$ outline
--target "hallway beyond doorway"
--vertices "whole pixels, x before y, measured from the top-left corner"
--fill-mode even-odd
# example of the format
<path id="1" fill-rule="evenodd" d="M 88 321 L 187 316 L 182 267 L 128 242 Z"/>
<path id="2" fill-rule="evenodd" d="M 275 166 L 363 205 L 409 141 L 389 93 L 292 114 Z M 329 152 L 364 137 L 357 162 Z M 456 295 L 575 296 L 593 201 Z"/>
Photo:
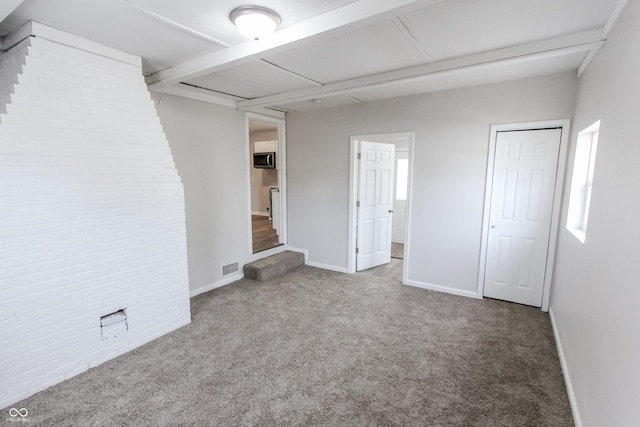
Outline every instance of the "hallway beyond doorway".
<path id="1" fill-rule="evenodd" d="M 402 259 L 392 257 L 390 262 L 379 266 L 373 267 L 369 269 L 358 272 L 357 274 L 361 274 L 379 277 L 386 278 L 402 282 L 403 272 L 403 268 L 404 260 Z"/>
<path id="2" fill-rule="evenodd" d="M 253 254 L 282 245 L 279 241 L 279 238 L 277 233 L 273 226 L 272 222 L 268 216 L 252 215 L 252 230 Z"/>

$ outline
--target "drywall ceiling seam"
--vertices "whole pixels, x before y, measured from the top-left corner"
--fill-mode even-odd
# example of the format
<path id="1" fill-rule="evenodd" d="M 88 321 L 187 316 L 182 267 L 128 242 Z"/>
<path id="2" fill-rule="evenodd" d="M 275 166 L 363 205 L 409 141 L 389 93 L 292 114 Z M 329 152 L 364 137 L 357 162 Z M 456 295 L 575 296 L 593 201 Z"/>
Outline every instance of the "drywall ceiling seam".
<path id="1" fill-rule="evenodd" d="M 363 101 L 357 98 L 347 94 L 342 95 L 349 99 L 359 104 L 362 104 L 363 102 Z"/>
<path id="2" fill-rule="evenodd" d="M 271 37 L 258 41 L 250 40 L 200 57 L 152 74 L 146 78 L 149 89 L 156 90 L 162 87 L 198 77 L 252 61 L 267 53 L 273 54 L 300 45 L 300 42 L 309 42 L 388 19 L 399 14 L 426 7 L 445 0 L 371 0 L 354 2 L 281 29 Z"/>
<path id="3" fill-rule="evenodd" d="M 400 17 L 397 16 L 392 19 L 397 29 L 401 32 L 404 37 L 425 60 L 426 62 L 430 63 L 434 62 L 431 55 L 417 39 Z"/>
<path id="4" fill-rule="evenodd" d="M 120 0 L 131 7 L 160 21 L 180 30 L 209 42 L 211 42 L 226 48 L 231 47 L 232 45 L 198 31 L 151 11 L 128 0 Z M 305 81 L 316 86 L 321 86 L 322 84 L 285 68 L 272 63 L 263 59 L 258 60 L 268 66 L 279 71 L 284 72 L 289 75 Z"/>
<path id="5" fill-rule="evenodd" d="M 219 45 L 223 47 L 230 47 L 231 45 L 227 43 L 205 34 L 186 26 L 140 6 L 128 0 L 120 0 L 127 5 L 143 13 L 156 19 L 173 27 L 205 40 Z"/>
<path id="6" fill-rule="evenodd" d="M 289 75 L 304 81 L 312 85 L 317 86 L 323 86 L 324 84 L 312 79 L 297 73 L 288 69 L 271 62 L 264 59 L 259 60 L 264 64 L 273 69 L 278 71 L 283 72 Z"/>

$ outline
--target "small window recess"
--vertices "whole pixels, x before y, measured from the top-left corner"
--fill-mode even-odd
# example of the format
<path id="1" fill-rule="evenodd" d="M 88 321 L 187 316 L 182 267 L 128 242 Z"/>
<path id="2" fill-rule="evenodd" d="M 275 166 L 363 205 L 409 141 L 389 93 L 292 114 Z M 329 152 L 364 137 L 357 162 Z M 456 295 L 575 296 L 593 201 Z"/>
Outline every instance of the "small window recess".
<path id="1" fill-rule="evenodd" d="M 578 133 L 577 140 L 571 185 L 569 205 L 566 227 L 568 231 L 574 235 L 580 242 L 585 243 L 591 199 L 595 164 L 600 125 L 600 120 Z"/>

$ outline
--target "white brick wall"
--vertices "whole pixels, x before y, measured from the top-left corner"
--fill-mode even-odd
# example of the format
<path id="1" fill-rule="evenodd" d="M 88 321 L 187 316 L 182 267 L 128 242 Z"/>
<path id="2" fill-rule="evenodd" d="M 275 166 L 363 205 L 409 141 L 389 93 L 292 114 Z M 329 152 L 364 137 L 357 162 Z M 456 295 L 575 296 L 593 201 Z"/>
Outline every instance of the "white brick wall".
<path id="1" fill-rule="evenodd" d="M 139 67 L 33 36 L 0 57 L 0 409 L 190 322 L 183 188 L 168 145 Z M 99 317 L 126 308 L 129 330 L 119 337 L 102 342 Z"/>

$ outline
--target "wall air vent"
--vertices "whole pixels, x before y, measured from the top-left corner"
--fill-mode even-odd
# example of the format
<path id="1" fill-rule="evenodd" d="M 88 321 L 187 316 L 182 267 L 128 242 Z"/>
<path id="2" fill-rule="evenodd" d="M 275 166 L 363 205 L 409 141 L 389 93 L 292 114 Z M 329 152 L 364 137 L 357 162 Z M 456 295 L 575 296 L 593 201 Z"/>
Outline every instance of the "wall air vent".
<path id="1" fill-rule="evenodd" d="M 238 262 L 236 262 L 231 264 L 223 266 L 223 275 L 227 275 L 238 271 L 239 269 Z"/>

